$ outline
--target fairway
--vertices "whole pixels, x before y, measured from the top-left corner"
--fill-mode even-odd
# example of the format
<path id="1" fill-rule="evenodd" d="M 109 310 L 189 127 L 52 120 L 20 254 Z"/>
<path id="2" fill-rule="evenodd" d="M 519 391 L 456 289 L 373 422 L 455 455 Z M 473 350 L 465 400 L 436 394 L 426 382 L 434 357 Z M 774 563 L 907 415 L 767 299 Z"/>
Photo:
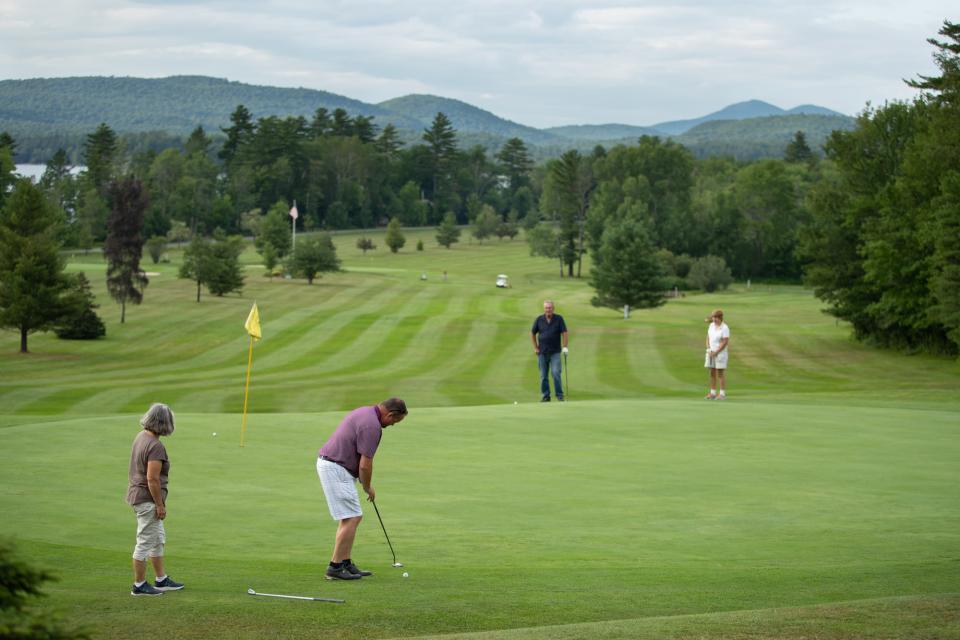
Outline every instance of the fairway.
<path id="1" fill-rule="evenodd" d="M 126 325 L 105 293 L 99 256 L 77 256 L 69 266 L 90 276 L 109 330 L 105 340 L 62 342 L 49 333 L 30 336 L 31 355 L 17 355 L 18 335 L 0 332 L 0 533 L 15 538 L 22 553 L 60 576 L 44 606 L 90 628 L 98 638 L 127 638 L 148 627 L 178 638 L 343 638 L 464 637 L 502 640 L 540 638 L 958 638 L 960 631 L 960 371 L 955 361 L 874 350 L 849 339 L 849 329 L 824 314 L 810 292 L 799 287 L 739 286 L 721 294 L 685 296 L 626 320 L 616 311 L 591 307 L 587 282 L 559 277 L 555 263 L 528 255 L 523 241 L 436 247 L 430 230 L 408 233 L 407 249 L 394 256 L 381 248 L 364 256 L 353 247 L 356 234 L 335 237 L 346 271 L 308 284 L 262 278 L 257 254 L 248 253 L 245 295 L 195 300 L 195 286 L 175 278 L 179 254 L 156 266 L 142 306 L 128 308 Z M 350 584 L 322 580 L 334 532 L 313 466 L 317 450 L 347 410 L 391 395 L 406 399 L 411 416 L 385 432 L 373 475 L 381 513 L 403 569 L 396 569 L 373 510 L 366 507 L 353 558 L 376 575 Z M 187 588 L 156 599 L 129 597 L 133 518 L 123 499 L 129 450 L 139 416 L 153 400 L 167 402 L 177 413 L 177 431 L 165 441 L 171 456 L 167 557 L 169 572 Z M 568 403 L 540 404 L 528 328 L 546 296 L 554 299 L 571 330 Z M 722 307 L 732 331 L 728 401 L 705 402 L 704 316 L 714 307 Z M 246 447 L 238 447 L 248 342 L 242 324 L 254 299 L 262 311 L 264 340 L 255 347 Z M 346 599 L 344 604 L 253 598 L 246 590 Z M 512 289 L 494 288 L 497 273 L 510 274 Z M 411 249 L 422 237 L 426 252 Z"/>

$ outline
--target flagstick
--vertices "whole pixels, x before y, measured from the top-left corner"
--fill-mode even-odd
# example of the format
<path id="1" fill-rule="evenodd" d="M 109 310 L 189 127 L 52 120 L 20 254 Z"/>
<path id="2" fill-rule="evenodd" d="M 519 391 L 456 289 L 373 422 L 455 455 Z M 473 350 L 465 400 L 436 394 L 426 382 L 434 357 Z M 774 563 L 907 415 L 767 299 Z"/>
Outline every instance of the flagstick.
<path id="1" fill-rule="evenodd" d="M 250 343 L 248 359 L 248 365 L 246 379 L 242 425 L 240 444 L 240 448 L 244 447 L 245 430 L 247 411 L 250 376 L 252 360 L 252 354 L 254 339 L 252 335 L 250 337 Z"/>

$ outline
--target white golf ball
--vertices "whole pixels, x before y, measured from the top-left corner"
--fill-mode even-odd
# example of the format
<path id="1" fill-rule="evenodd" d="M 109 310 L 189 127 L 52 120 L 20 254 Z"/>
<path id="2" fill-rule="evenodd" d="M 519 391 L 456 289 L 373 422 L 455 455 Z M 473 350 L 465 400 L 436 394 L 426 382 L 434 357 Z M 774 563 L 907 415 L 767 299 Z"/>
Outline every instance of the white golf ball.
<path id="1" fill-rule="evenodd" d="M 512 404 L 517 405 L 518 403 L 518 401 L 514 401 L 514 403 Z"/>
<path id="2" fill-rule="evenodd" d="M 214 431 L 212 434 L 213 437 L 216 437 L 217 435 L 216 431 L 215 433 Z"/>
<path id="3" fill-rule="evenodd" d="M 406 578 L 409 577 L 409 573 L 407 572 L 403 572 L 402 577 Z"/>

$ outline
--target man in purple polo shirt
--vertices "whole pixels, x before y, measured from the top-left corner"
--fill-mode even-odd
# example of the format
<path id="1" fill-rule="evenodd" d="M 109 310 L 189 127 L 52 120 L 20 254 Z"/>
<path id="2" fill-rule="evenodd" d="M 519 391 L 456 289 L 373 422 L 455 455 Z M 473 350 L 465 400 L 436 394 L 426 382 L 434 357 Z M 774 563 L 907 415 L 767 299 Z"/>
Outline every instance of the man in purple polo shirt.
<path id="1" fill-rule="evenodd" d="M 346 416 L 325 444 L 318 451 L 317 470 L 331 515 L 335 520 L 339 521 L 332 558 L 326 571 L 326 579 L 354 580 L 372 573 L 359 569 L 351 560 L 352 547 L 362 515 L 356 484 L 358 479 L 370 502 L 377 497 L 371 483 L 373 471 L 373 458 L 379 445 L 383 429 L 403 420 L 407 414 L 407 407 L 402 399 L 394 397 L 375 405 L 355 409 Z"/>

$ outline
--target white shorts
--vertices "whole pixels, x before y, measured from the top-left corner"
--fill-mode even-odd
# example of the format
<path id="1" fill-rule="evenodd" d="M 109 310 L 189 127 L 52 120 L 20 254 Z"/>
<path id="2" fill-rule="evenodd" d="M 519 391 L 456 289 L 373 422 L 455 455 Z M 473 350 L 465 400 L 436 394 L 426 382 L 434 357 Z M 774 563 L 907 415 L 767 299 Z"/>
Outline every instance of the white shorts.
<path id="1" fill-rule="evenodd" d="M 132 556 L 134 560 L 143 561 L 150 557 L 164 557 L 165 532 L 163 521 L 156 517 L 156 505 L 152 502 L 144 502 L 133 505 L 138 521 L 135 549 Z"/>
<path id="2" fill-rule="evenodd" d="M 710 351 L 706 350 L 704 367 L 707 368 L 726 369 L 728 361 L 728 351 L 725 349 L 713 358 L 710 357 Z"/>
<path id="3" fill-rule="evenodd" d="M 356 486 L 356 479 L 343 467 L 331 461 L 323 460 L 317 457 L 317 471 L 327 502 L 330 513 L 333 519 L 338 521 L 348 518 L 362 516 L 358 492 Z"/>

